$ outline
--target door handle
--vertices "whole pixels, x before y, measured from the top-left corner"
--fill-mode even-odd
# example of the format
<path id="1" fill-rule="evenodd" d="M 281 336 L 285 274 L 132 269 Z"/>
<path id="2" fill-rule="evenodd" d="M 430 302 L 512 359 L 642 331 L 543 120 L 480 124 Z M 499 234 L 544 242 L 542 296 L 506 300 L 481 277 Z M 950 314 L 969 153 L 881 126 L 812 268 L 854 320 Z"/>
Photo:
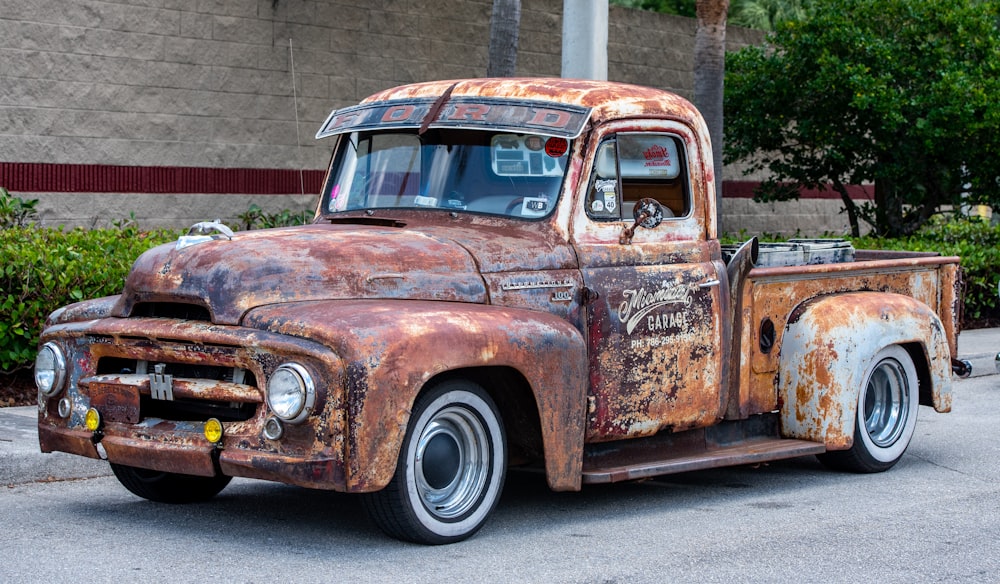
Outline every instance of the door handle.
<path id="1" fill-rule="evenodd" d="M 706 289 L 720 285 L 720 280 L 716 279 L 713 279 L 700 284 L 697 286 L 702 289 Z"/>

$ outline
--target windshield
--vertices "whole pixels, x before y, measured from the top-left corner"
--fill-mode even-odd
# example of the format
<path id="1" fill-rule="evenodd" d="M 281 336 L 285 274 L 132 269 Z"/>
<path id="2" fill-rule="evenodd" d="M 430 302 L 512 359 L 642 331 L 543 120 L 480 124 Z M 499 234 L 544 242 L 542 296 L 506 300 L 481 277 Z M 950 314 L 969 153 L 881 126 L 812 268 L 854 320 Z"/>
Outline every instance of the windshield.
<path id="1" fill-rule="evenodd" d="M 398 132 L 356 132 L 343 134 L 324 189 L 323 208 L 325 213 L 380 209 L 436 209 L 536 219 L 548 216 L 554 208 L 566 169 L 571 141 L 565 138 L 506 132 L 467 130 L 435 130 L 418 135 L 416 131 Z"/>

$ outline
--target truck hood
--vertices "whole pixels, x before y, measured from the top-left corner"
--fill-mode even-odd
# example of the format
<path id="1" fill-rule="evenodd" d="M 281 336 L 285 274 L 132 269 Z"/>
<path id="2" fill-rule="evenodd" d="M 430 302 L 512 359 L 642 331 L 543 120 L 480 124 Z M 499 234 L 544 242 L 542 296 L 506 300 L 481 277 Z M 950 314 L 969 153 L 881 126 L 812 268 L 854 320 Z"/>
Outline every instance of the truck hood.
<path id="1" fill-rule="evenodd" d="M 238 324 L 247 311 L 263 305 L 306 300 L 391 298 L 485 303 L 489 297 L 472 255 L 456 242 L 419 232 L 389 227 L 349 225 L 310 225 L 297 227 L 244 232 L 178 249 L 173 243 L 153 248 L 138 258 L 126 280 L 124 291 L 112 312 L 123 317 L 132 315 L 163 316 L 176 314 L 176 305 L 196 305 L 207 309 L 212 321 L 218 324 Z"/>

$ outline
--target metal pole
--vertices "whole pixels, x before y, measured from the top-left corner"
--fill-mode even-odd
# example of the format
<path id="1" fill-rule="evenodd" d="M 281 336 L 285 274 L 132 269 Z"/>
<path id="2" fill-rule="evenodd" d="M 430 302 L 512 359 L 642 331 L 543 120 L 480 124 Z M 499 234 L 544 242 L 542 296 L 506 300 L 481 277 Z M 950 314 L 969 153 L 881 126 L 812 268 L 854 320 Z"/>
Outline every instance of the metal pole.
<path id="1" fill-rule="evenodd" d="M 609 11 L 608 0 L 563 0 L 562 59 L 562 77 L 601 80 L 607 80 L 607 71 L 608 15 Z"/>

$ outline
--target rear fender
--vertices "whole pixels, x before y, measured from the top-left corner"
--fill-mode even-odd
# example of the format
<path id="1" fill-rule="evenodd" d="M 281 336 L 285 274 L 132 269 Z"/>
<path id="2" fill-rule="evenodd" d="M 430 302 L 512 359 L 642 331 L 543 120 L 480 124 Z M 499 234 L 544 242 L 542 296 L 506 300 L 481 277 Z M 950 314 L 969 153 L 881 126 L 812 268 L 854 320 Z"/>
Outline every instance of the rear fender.
<path id="1" fill-rule="evenodd" d="M 781 348 L 778 390 L 783 436 L 821 442 L 831 450 L 849 449 L 853 443 L 858 398 L 865 372 L 873 356 L 887 345 L 903 345 L 912 355 L 922 386 L 919 391 L 923 405 L 932 405 L 939 412 L 951 411 L 951 373 L 949 348 L 942 323 L 930 307 L 910 297 L 891 293 L 861 292 L 822 297 L 809 301 L 795 310 L 789 320 Z"/>
<path id="2" fill-rule="evenodd" d="M 303 337 L 329 345 L 343 360 L 346 371 L 347 435 L 345 439 L 348 491 L 371 492 L 385 487 L 392 478 L 413 403 L 428 381 L 443 373 L 460 369 L 501 366 L 517 370 L 529 382 L 540 420 L 548 484 L 555 490 L 580 490 L 587 386 L 586 345 L 581 333 L 562 318 L 539 312 L 483 305 L 414 301 L 363 301 L 307 302 L 257 309 L 248 314 L 245 325 Z"/>

